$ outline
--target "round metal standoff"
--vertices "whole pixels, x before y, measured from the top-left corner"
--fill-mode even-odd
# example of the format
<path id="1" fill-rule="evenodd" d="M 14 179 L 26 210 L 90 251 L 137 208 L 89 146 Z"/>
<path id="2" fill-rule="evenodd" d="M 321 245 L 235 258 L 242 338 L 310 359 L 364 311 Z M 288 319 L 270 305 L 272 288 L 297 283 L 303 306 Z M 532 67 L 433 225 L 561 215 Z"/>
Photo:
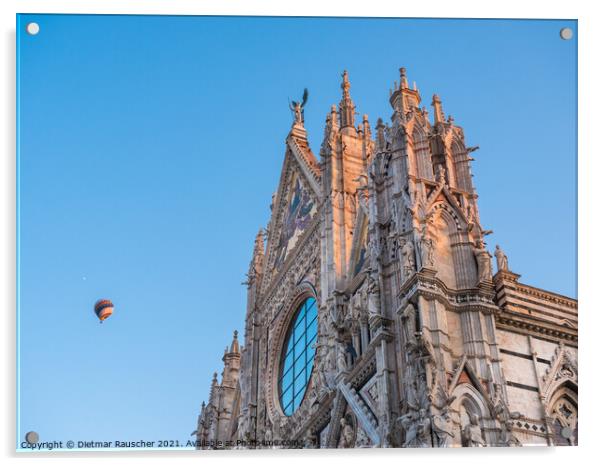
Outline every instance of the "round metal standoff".
<path id="1" fill-rule="evenodd" d="M 39 437 L 38 433 L 34 431 L 29 431 L 31 432 L 27 432 L 25 436 L 25 439 L 28 444 L 34 444 L 38 443 L 39 439 Z"/>
<path id="2" fill-rule="evenodd" d="M 573 32 L 571 28 L 565 27 L 560 30 L 560 37 L 564 40 L 568 40 L 572 39 L 573 35 Z"/>
<path id="3" fill-rule="evenodd" d="M 39 24 L 35 22 L 31 22 L 26 25 L 26 32 L 30 35 L 36 35 L 39 33 L 40 29 Z"/>

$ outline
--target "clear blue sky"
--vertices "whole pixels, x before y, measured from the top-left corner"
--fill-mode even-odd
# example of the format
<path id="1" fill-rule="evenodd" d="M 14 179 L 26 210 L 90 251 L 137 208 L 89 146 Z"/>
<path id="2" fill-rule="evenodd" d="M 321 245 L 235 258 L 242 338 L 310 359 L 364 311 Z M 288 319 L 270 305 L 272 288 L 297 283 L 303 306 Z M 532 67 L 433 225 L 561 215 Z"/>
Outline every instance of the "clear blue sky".
<path id="1" fill-rule="evenodd" d="M 244 281 L 257 229 L 267 223 L 272 192 L 276 190 L 284 153 L 284 140 L 292 122 L 287 99 L 298 99 L 306 86 L 310 94 L 305 116 L 312 149 L 318 154 L 326 113 L 340 98 L 340 73 L 347 68 L 358 113 L 367 113 L 373 126 L 379 116 L 389 119 L 388 91 L 403 65 L 417 83 L 427 107 L 434 92 L 441 96 L 444 108 L 465 130 L 467 145 L 480 145 L 473 167 L 483 227 L 495 230 L 488 243 L 491 250 L 498 242 L 508 254 L 510 266 L 527 283 L 574 297 L 576 290 L 576 40 L 560 40 L 560 27 L 577 25 L 573 21 L 427 20 L 24 15 L 18 18 L 20 193 L 20 383 L 18 440 L 29 430 L 39 431 L 41 440 L 186 440 L 194 429 L 201 401 L 207 398 L 212 371 L 221 371 L 221 357 L 234 329 L 243 330 L 246 295 Z M 98 298 L 112 298 L 116 314 L 100 326 L 91 309 Z M 35 19 L 42 29 L 36 37 L 25 34 L 25 24 Z"/>

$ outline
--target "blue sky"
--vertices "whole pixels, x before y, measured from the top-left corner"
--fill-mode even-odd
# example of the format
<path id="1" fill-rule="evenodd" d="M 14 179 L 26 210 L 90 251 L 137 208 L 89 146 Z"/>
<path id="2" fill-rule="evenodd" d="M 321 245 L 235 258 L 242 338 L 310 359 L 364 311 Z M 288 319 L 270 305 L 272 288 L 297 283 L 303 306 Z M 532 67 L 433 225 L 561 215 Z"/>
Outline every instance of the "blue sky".
<path id="1" fill-rule="evenodd" d="M 304 114 L 312 149 L 318 154 L 326 113 L 340 98 L 340 73 L 347 68 L 358 113 L 367 113 L 372 124 L 391 115 L 387 93 L 404 65 L 411 83 L 415 79 L 427 108 L 435 91 L 442 98 L 444 111 L 464 127 L 467 145 L 480 145 L 473 167 L 483 226 L 494 230 L 487 246 L 501 245 L 522 282 L 576 297 L 576 40 L 560 40 L 560 27 L 578 27 L 574 21 L 340 19 L 23 15 L 17 21 L 18 63 L 20 321 L 18 440 L 30 429 L 39 432 L 41 440 L 187 440 L 195 427 L 200 402 L 207 398 L 212 372 L 221 369 L 221 357 L 234 329 L 243 330 L 246 299 L 245 278 L 256 232 L 269 221 L 271 194 L 276 190 L 291 118 L 287 99 L 298 99 L 306 86 L 311 94 Z M 91 310 L 99 297 L 115 301 L 115 315 L 99 326 Z M 35 20 L 41 25 L 39 35 L 27 36 L 24 25 Z"/>

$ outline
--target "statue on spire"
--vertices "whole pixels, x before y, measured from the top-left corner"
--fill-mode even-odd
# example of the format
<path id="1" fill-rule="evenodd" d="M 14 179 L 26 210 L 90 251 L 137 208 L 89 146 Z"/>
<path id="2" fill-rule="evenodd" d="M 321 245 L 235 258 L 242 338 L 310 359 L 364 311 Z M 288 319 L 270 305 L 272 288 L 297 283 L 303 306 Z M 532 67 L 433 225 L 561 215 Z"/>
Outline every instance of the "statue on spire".
<path id="1" fill-rule="evenodd" d="M 301 102 L 293 101 L 289 103 L 289 107 L 294 114 L 294 118 L 295 124 L 303 124 L 304 120 L 304 108 L 307 102 L 308 98 L 308 90 L 309 89 L 305 88 L 303 94 Z"/>

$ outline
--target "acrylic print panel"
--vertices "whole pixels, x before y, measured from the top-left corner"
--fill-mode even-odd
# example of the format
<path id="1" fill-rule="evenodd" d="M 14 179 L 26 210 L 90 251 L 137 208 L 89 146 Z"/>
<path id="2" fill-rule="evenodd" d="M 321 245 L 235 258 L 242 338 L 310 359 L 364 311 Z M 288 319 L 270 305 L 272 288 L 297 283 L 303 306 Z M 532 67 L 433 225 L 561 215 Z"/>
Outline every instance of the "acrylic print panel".
<path id="1" fill-rule="evenodd" d="M 18 450 L 233 449 L 574 445 L 578 444 L 576 252 L 576 20 L 508 20 L 47 15 L 17 16 L 18 118 Z"/>

